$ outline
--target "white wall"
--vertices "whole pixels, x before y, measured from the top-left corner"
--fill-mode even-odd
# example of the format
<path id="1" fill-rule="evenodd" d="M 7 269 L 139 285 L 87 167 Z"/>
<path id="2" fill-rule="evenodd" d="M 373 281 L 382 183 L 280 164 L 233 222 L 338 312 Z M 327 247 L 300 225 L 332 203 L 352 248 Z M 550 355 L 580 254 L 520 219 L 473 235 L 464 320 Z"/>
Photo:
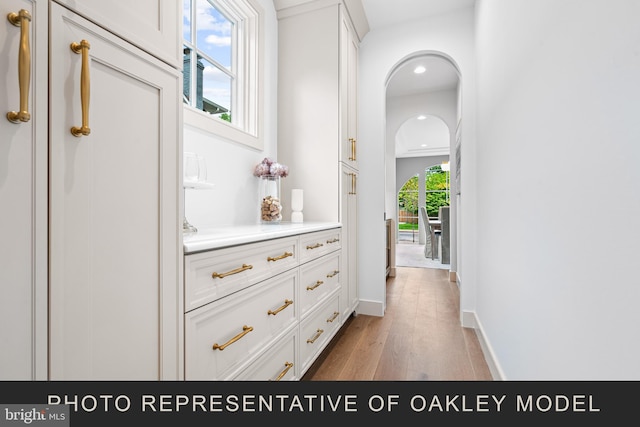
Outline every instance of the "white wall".
<path id="1" fill-rule="evenodd" d="M 640 122 L 637 115 L 640 110 L 640 3 L 636 0 L 479 0 L 477 7 L 477 198 L 478 204 L 477 249 L 477 316 L 504 380 L 640 379 L 640 341 L 638 337 L 640 289 L 636 268 L 640 248 Z"/>
<path id="2" fill-rule="evenodd" d="M 272 0 L 257 0 L 265 11 L 265 67 L 264 84 L 265 110 L 264 114 L 265 134 L 264 150 L 256 150 L 230 141 L 222 140 L 217 136 L 186 126 L 184 130 L 184 151 L 191 151 L 205 156 L 208 170 L 208 180 L 216 185 L 213 190 L 185 190 L 185 215 L 190 223 L 199 229 L 203 229 L 230 225 L 257 223 L 259 219 L 258 206 L 258 179 L 252 175 L 254 166 L 265 157 L 271 157 L 277 160 L 277 60 L 278 37 L 276 13 Z"/>
<path id="3" fill-rule="evenodd" d="M 391 166 L 392 175 L 395 176 L 395 152 L 386 148 L 385 85 L 389 74 L 402 59 L 417 53 L 440 53 L 452 60 L 462 73 L 463 91 L 463 127 L 473 126 L 474 87 L 473 24 L 473 10 L 463 10 L 457 12 L 394 27 L 370 31 L 364 38 L 360 46 L 359 103 L 359 155 L 360 183 L 359 230 L 367 230 L 359 235 L 360 266 L 359 278 L 361 299 L 366 302 L 366 307 L 379 307 L 366 314 L 383 315 L 385 304 L 385 228 L 384 215 L 388 199 L 395 200 L 395 185 L 385 181 L 385 167 Z M 465 158 L 473 159 L 474 131 L 468 130 L 463 145 Z M 463 288 L 461 292 L 461 305 L 468 306 L 474 295 Z M 464 174 L 473 175 L 473 162 L 468 166 L 464 165 L 462 182 L 471 185 L 475 180 L 470 178 L 465 181 Z M 468 240 L 462 241 L 458 255 L 472 248 L 472 235 Z M 474 275 L 472 260 L 465 263 L 465 272 L 471 281 Z M 461 221 L 473 221 L 475 214 L 465 214 Z M 469 209 L 473 209 L 473 202 L 465 202 Z"/>

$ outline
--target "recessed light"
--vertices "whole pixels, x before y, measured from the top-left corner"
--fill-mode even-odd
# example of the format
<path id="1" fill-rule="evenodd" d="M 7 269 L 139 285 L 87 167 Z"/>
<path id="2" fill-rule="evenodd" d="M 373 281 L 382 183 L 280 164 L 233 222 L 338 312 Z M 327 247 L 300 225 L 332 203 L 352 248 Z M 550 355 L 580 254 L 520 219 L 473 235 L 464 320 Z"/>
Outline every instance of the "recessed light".
<path id="1" fill-rule="evenodd" d="M 420 65 L 414 69 L 414 73 L 419 74 L 423 73 L 427 70 L 426 69 L 424 66 Z"/>
<path id="2" fill-rule="evenodd" d="M 426 116 L 425 115 L 421 115 L 416 118 L 419 120 L 425 120 L 426 118 Z"/>
<path id="3" fill-rule="evenodd" d="M 421 144 L 421 147 L 427 147 L 427 144 Z"/>

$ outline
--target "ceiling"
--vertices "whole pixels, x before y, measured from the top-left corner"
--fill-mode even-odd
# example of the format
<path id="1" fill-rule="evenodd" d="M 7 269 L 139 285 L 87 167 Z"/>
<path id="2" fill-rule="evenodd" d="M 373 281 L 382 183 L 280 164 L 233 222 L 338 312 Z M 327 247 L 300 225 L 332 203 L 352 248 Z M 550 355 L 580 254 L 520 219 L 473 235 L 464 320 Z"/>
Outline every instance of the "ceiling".
<path id="1" fill-rule="evenodd" d="M 387 97 L 400 97 L 456 88 L 459 81 L 458 73 L 451 63 L 441 57 L 431 55 L 412 58 L 406 61 L 396 69 L 387 86 Z M 361 0 L 371 32 L 384 29 L 407 22 L 419 20 L 460 9 L 474 6 L 476 0 Z M 449 138 L 442 130 L 434 131 L 434 120 L 426 120 L 418 121 L 417 117 L 409 117 L 396 136 L 396 157 L 410 157 L 449 154 Z M 419 74 L 414 73 L 414 68 L 419 65 L 426 67 L 426 72 Z"/>

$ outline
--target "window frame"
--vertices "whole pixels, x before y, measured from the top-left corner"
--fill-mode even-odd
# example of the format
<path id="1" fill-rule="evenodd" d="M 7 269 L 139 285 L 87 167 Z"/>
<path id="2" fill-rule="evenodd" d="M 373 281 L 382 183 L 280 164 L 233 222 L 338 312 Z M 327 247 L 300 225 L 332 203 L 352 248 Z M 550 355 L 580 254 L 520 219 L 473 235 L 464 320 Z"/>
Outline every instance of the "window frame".
<path id="1" fill-rule="evenodd" d="M 263 136 L 264 103 L 263 99 L 264 51 L 264 12 L 256 0 L 206 0 L 235 24 L 235 45 L 238 49 L 232 49 L 232 69 L 236 77 L 232 85 L 231 104 L 232 123 L 213 116 L 183 102 L 183 116 L 184 124 L 216 135 L 228 140 L 261 150 L 264 146 Z M 187 44 L 182 30 L 181 35 L 181 44 L 192 49 L 192 62 L 199 52 L 190 39 Z M 196 8 L 196 0 L 189 0 L 191 4 L 191 33 L 193 38 Z M 195 79 L 191 75 L 192 87 Z"/>

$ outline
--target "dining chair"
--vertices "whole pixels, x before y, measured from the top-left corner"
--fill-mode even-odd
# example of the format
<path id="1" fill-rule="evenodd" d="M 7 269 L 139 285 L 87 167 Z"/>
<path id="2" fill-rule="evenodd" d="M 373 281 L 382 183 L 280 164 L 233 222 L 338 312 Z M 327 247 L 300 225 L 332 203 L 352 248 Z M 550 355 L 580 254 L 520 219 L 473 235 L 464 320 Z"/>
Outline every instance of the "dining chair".
<path id="1" fill-rule="evenodd" d="M 441 234 L 441 230 L 436 230 L 433 226 L 430 221 L 425 207 L 420 207 L 420 212 L 425 228 L 427 240 L 425 243 L 425 248 L 424 252 L 426 257 L 430 256 L 432 260 L 439 256 L 438 253 L 439 242 Z"/>

